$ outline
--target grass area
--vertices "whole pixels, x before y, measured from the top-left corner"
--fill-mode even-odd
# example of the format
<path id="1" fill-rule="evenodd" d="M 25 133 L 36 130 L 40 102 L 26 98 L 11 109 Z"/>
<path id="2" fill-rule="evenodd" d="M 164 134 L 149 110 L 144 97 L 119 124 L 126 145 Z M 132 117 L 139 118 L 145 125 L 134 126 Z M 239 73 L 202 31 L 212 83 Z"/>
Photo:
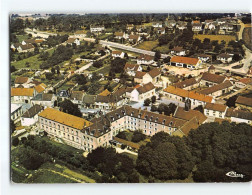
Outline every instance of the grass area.
<path id="1" fill-rule="evenodd" d="M 35 69 L 39 69 L 40 67 L 40 63 L 41 65 L 43 61 L 40 61 L 38 58 L 39 54 L 32 56 L 28 58 L 14 62 L 11 63 L 11 65 L 15 66 L 16 69 L 27 68 Z M 50 49 L 48 50 L 47 50 L 51 56 L 52 52 L 53 54 L 54 49 Z M 28 67 L 26 67 L 26 63 L 28 62 L 30 66 Z"/>
<path id="2" fill-rule="evenodd" d="M 249 28 L 244 28 L 243 34 L 242 37 L 245 43 L 245 45 L 248 49 L 252 50 L 252 40 L 251 39 L 252 27 L 247 27 Z"/>
<path id="3" fill-rule="evenodd" d="M 216 40 L 219 42 L 217 43 L 221 43 L 222 39 L 223 40 L 226 42 L 226 46 L 231 40 L 233 40 L 235 41 L 236 39 L 236 37 L 231 35 L 204 35 L 198 34 L 196 35 L 197 34 L 193 35 L 193 38 L 196 39 L 196 38 L 202 41 L 204 41 L 205 38 L 207 38 L 211 40 L 211 41 Z"/>
<path id="4" fill-rule="evenodd" d="M 104 40 L 110 37 L 111 36 L 113 35 L 111 34 L 103 34 L 99 36 L 98 37 L 98 38 Z"/>
<path id="5" fill-rule="evenodd" d="M 108 66 L 103 66 L 103 67 L 94 71 L 95 72 L 98 74 L 100 74 L 100 73 L 104 75 L 108 75 L 110 70 L 110 65 L 106 65 Z"/>
<path id="6" fill-rule="evenodd" d="M 154 40 L 156 41 L 145 41 L 136 46 L 136 48 L 147 50 L 151 51 L 158 46 L 158 42 L 159 44 L 158 40 Z"/>
<path id="7" fill-rule="evenodd" d="M 16 35 L 17 38 L 20 44 L 23 40 L 27 40 L 29 38 L 28 34 L 24 34 L 22 35 Z"/>
<path id="8" fill-rule="evenodd" d="M 85 181 L 87 183 L 96 183 L 95 180 L 88 177 L 84 175 L 71 170 L 67 168 L 65 168 L 63 172 L 63 173 L 73 177 L 77 179 Z"/>
<path id="9" fill-rule="evenodd" d="M 167 44 L 168 45 L 163 45 L 155 48 L 154 51 L 159 51 L 161 53 L 169 53 L 170 49 L 169 50 L 169 45 Z"/>

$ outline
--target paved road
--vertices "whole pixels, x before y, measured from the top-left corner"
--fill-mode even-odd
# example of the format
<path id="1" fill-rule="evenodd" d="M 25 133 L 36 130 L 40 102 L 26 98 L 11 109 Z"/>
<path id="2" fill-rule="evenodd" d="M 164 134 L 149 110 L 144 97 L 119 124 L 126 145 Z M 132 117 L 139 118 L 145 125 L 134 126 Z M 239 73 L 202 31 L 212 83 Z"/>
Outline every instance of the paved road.
<path id="1" fill-rule="evenodd" d="M 102 40 L 101 39 L 99 43 L 105 45 L 113 47 L 120 49 L 129 51 L 137 53 L 146 54 L 152 56 L 156 55 L 155 54 L 155 52 L 141 49 L 130 47 L 132 46 L 127 46 L 122 44 L 111 42 Z M 165 58 L 169 56 L 170 55 L 162 54 L 161 53 L 161 58 Z"/>
<path id="2" fill-rule="evenodd" d="M 32 30 L 32 29 L 27 28 L 24 30 L 28 35 L 29 33 L 32 34 L 32 37 L 37 37 L 48 38 L 51 34 L 51 36 L 55 36 L 58 35 L 54 33 L 42 32 L 44 31 L 39 31 L 35 29 Z"/>

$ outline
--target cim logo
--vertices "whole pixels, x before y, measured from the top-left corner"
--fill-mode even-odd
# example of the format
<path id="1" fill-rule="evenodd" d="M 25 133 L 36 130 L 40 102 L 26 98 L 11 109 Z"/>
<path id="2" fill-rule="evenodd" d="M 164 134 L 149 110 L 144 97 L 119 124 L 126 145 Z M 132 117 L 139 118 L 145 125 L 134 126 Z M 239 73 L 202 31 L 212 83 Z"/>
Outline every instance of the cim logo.
<path id="1" fill-rule="evenodd" d="M 226 172 L 226 176 L 233 177 L 238 177 L 242 178 L 246 175 L 235 173 L 237 172 L 231 171 L 227 173 Z"/>

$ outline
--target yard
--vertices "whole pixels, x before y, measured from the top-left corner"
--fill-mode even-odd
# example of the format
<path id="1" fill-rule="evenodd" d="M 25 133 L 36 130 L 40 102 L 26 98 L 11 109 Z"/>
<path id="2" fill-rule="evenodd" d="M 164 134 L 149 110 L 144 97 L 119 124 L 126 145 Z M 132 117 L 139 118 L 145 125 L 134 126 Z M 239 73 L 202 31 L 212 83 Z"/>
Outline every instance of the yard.
<path id="1" fill-rule="evenodd" d="M 142 49 L 146 50 L 151 51 L 158 46 L 158 42 L 159 44 L 158 40 L 154 40 L 156 41 L 145 41 L 136 46 L 136 48 Z"/>
<path id="2" fill-rule="evenodd" d="M 170 52 L 169 45 L 168 43 L 167 45 L 163 45 L 155 48 L 154 51 L 159 51 L 161 53 L 166 54 Z"/>
<path id="3" fill-rule="evenodd" d="M 217 40 L 219 44 L 220 42 L 221 44 L 222 39 L 223 40 L 226 42 L 226 46 L 231 40 L 234 40 L 235 42 L 236 38 L 237 37 L 230 35 L 208 35 L 194 34 L 193 37 L 194 39 L 198 39 L 202 41 L 203 42 L 205 38 L 207 38 L 211 40 L 209 41 Z"/>
<path id="4" fill-rule="evenodd" d="M 16 35 L 17 38 L 20 44 L 23 40 L 27 40 L 29 38 L 28 34 L 24 34 L 22 35 Z"/>

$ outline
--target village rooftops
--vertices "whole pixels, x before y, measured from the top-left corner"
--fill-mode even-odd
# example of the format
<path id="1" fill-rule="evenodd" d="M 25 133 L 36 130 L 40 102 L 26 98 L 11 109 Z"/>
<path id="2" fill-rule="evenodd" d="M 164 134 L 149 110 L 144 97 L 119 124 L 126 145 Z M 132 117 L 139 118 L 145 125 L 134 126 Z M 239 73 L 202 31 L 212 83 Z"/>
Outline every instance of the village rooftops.
<path id="1" fill-rule="evenodd" d="M 195 79 L 196 78 L 189 78 L 191 79 L 187 79 L 185 80 L 174 84 L 174 86 L 180 88 L 184 88 L 198 83 L 197 82 Z"/>
<path id="2" fill-rule="evenodd" d="M 34 87 L 37 92 L 40 93 L 44 91 L 45 90 L 47 86 L 43 83 L 40 84 Z"/>
<path id="3" fill-rule="evenodd" d="M 225 112 L 227 108 L 227 106 L 222 104 L 210 103 L 206 103 L 205 109 L 210 110 L 212 110 L 221 112 Z"/>
<path id="4" fill-rule="evenodd" d="M 221 54 L 220 54 L 216 57 L 219 58 L 223 58 L 227 59 L 231 57 L 231 55 L 229 54 L 223 53 Z"/>
<path id="5" fill-rule="evenodd" d="M 33 45 L 29 43 L 29 44 L 24 45 L 20 45 L 21 49 L 24 50 L 31 49 L 35 47 Z"/>
<path id="6" fill-rule="evenodd" d="M 138 40 L 140 36 L 138 35 L 129 35 L 129 39 Z"/>
<path id="7" fill-rule="evenodd" d="M 34 93 L 34 88 L 11 88 L 11 96 L 28 96 L 32 97 Z"/>
<path id="8" fill-rule="evenodd" d="M 208 70 L 215 70 L 215 69 L 214 65 L 211 65 Z"/>
<path id="9" fill-rule="evenodd" d="M 122 98 L 118 96 L 112 94 L 107 96 L 97 95 L 95 102 L 109 103 L 120 102 L 118 101 L 122 100 Z"/>
<path id="10" fill-rule="evenodd" d="M 181 107 L 177 107 L 176 111 L 175 112 L 174 117 L 177 118 L 189 121 L 190 120 L 195 117 L 196 117 L 200 124 L 202 124 L 205 120 L 206 122 L 207 117 L 202 113 L 199 111 L 195 110 L 191 110 L 191 109 L 187 111 L 183 110 L 185 109 Z"/>
<path id="11" fill-rule="evenodd" d="M 29 78 L 27 77 L 16 77 L 15 82 L 15 84 L 23 84 L 27 82 Z"/>
<path id="12" fill-rule="evenodd" d="M 144 85 L 137 88 L 137 91 L 140 93 L 138 94 L 142 94 L 154 89 L 155 89 L 155 86 L 150 82 L 146 84 L 144 84 Z"/>
<path id="13" fill-rule="evenodd" d="M 76 100 L 83 101 L 84 93 L 83 91 L 72 91 L 70 97 L 71 99 Z"/>
<path id="14" fill-rule="evenodd" d="M 62 112 L 52 108 L 47 108 L 39 114 L 39 116 L 49 120 L 51 120 L 65 125 L 76 129 L 81 130 L 86 127 L 91 125 L 92 123 L 82 118 L 72 115 Z"/>
<path id="15" fill-rule="evenodd" d="M 148 72 L 148 73 L 152 78 L 154 78 L 162 73 L 160 71 L 158 68 L 155 68 Z"/>
<path id="16" fill-rule="evenodd" d="M 252 84 L 252 78 L 243 78 L 238 81 L 241 82 L 244 84 Z"/>
<path id="17" fill-rule="evenodd" d="M 138 56 L 138 58 L 136 59 L 141 60 L 150 61 L 154 60 L 154 57 L 149 55 L 141 54 L 143 55 Z"/>
<path id="18" fill-rule="evenodd" d="M 22 116 L 22 117 L 27 118 L 32 118 L 37 114 L 44 109 L 43 106 L 37 105 L 37 104 L 33 106 L 26 111 Z"/>
<path id="19" fill-rule="evenodd" d="M 171 51 L 179 52 L 184 51 L 186 51 L 182 48 L 184 47 L 174 47 Z"/>
<path id="20" fill-rule="evenodd" d="M 213 74 L 206 72 L 204 73 L 203 74 L 201 80 L 203 80 L 219 84 L 222 83 L 223 83 L 223 82 L 226 78 L 225 76 L 217 75 L 218 74 Z"/>
<path id="21" fill-rule="evenodd" d="M 226 117 L 231 117 L 243 119 L 248 120 L 252 120 L 252 112 L 248 111 L 239 110 L 235 110 L 231 108 L 229 108 L 226 113 Z"/>
<path id="22" fill-rule="evenodd" d="M 106 89 L 99 94 L 101 96 L 107 96 L 111 94 L 111 92 Z"/>
<path id="23" fill-rule="evenodd" d="M 122 51 L 112 51 L 112 54 L 117 55 L 121 55 Z"/>
<path id="24" fill-rule="evenodd" d="M 34 101 L 51 101 L 52 100 L 53 94 L 41 93 L 43 94 L 38 94 L 31 100 Z"/>
<path id="25" fill-rule="evenodd" d="M 146 72 L 137 71 L 135 77 L 136 78 L 142 79 L 143 77 L 146 73 Z"/>
<path id="26" fill-rule="evenodd" d="M 242 97 L 244 96 L 238 96 L 237 100 L 236 101 L 237 104 L 239 104 L 247 106 L 252 107 L 252 98 Z"/>
<path id="27" fill-rule="evenodd" d="M 124 67 L 124 70 L 128 70 L 128 69 L 136 71 L 138 70 L 139 66 L 138 64 L 132 64 L 126 63 Z"/>
<path id="28" fill-rule="evenodd" d="M 229 81 L 224 81 L 226 82 L 216 85 L 215 85 L 206 89 L 200 91 L 201 94 L 205 94 L 206 95 L 211 94 L 217 91 L 228 88 L 234 85 Z"/>
<path id="29" fill-rule="evenodd" d="M 174 56 L 173 56 L 170 61 L 170 62 L 179 63 L 194 65 L 198 65 L 197 64 L 199 61 L 199 59 L 195 58 L 188 57 Z"/>
<path id="30" fill-rule="evenodd" d="M 70 38 L 65 42 L 70 43 L 75 43 L 73 42 L 77 39 L 75 38 Z"/>
<path id="31" fill-rule="evenodd" d="M 168 86 L 167 88 L 162 91 L 169 93 L 182 97 L 186 98 L 189 97 L 191 99 L 193 99 L 204 102 L 208 102 L 211 103 L 213 99 L 211 96 L 209 96 L 199 93 L 191 91 L 186 90 L 172 86 Z"/>

